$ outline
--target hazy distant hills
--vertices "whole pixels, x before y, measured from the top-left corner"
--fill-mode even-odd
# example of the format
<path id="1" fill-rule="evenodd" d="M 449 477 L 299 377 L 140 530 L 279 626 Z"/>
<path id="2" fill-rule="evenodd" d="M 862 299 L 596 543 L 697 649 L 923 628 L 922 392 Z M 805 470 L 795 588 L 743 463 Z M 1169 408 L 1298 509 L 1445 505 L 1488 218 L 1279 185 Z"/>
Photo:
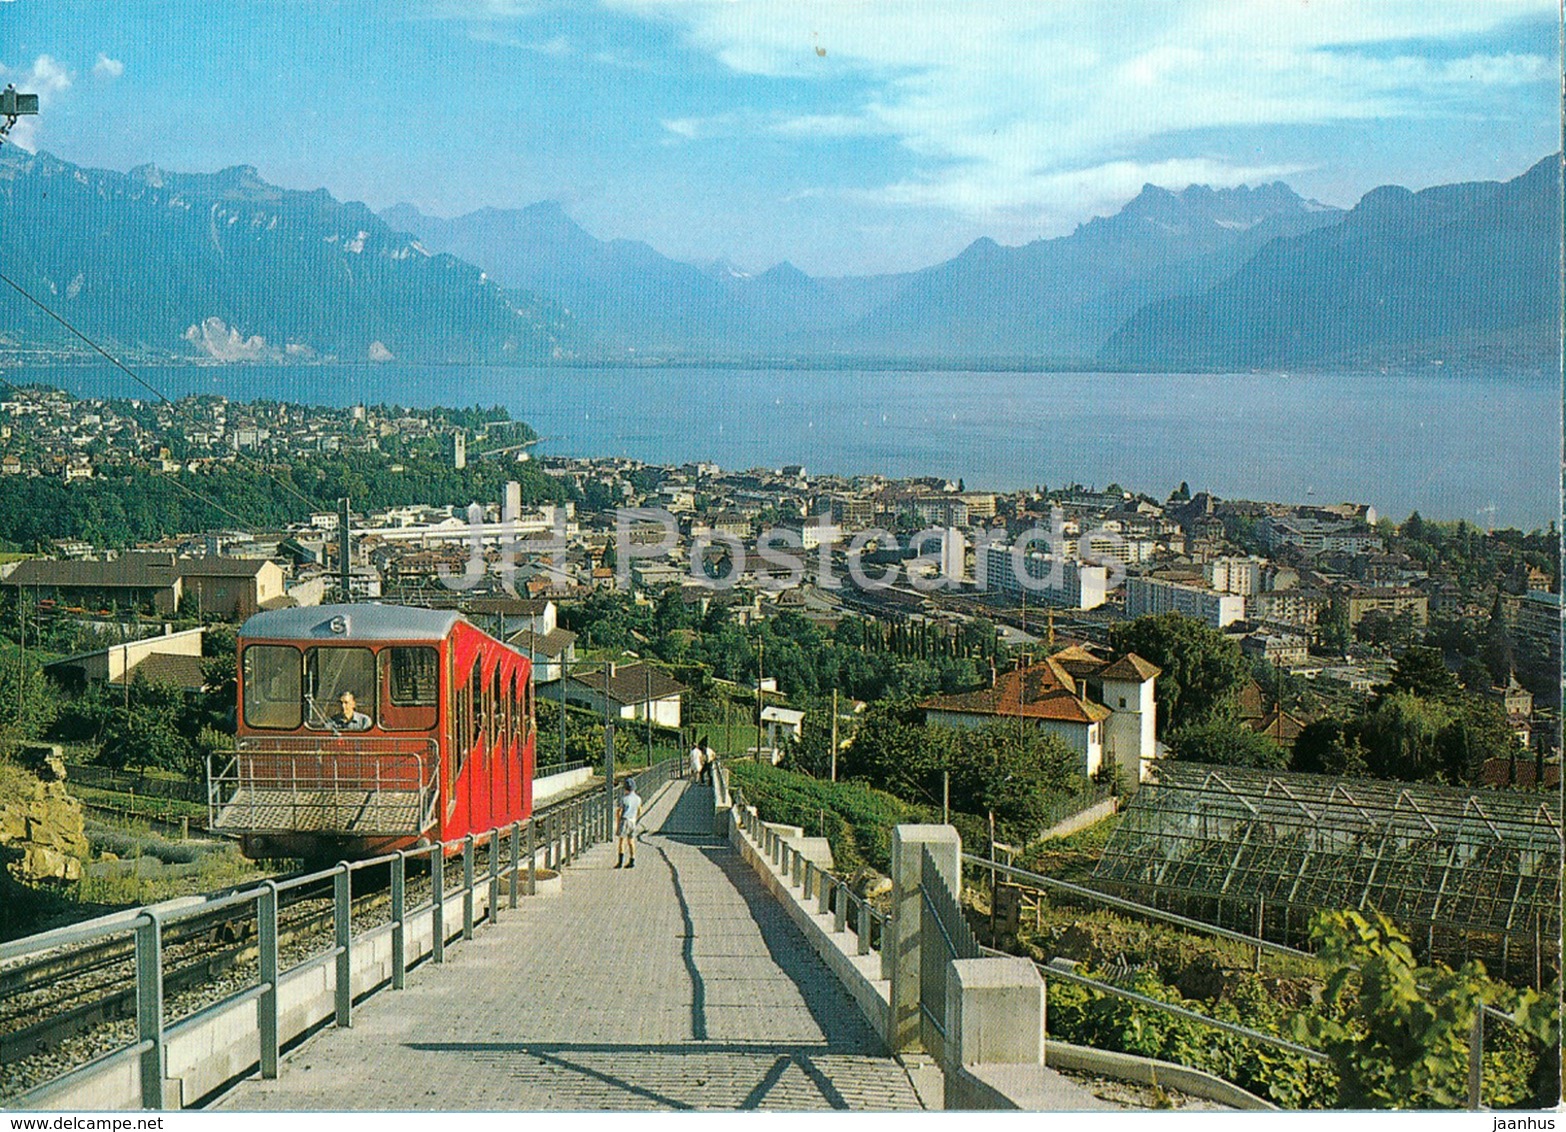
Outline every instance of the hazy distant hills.
<path id="1" fill-rule="evenodd" d="M 1267 241 L 1336 222 L 1341 212 L 1302 200 L 1282 183 L 1252 189 L 1214 190 L 1197 185 L 1176 194 L 1150 185 L 1114 217 L 1093 219 L 1071 235 L 1011 249 L 982 238 L 953 260 L 917 272 L 886 276 L 813 279 L 786 262 L 753 277 L 721 264 L 705 269 L 669 259 L 641 242 L 595 240 L 551 202 L 517 210 L 486 209 L 450 220 L 429 217 L 406 203 L 381 212 L 383 219 L 429 246 L 481 264 L 503 282 L 557 298 L 573 313 L 585 344 L 642 351 L 864 355 L 908 357 L 1090 357 L 1125 319 L 1151 300 L 1195 292 L 1226 277 Z"/>
<path id="2" fill-rule="evenodd" d="M 338 202 L 324 190 L 301 192 L 269 185 L 244 166 L 204 175 L 170 174 L 147 165 L 124 174 L 78 167 L 52 157 L 7 147 L 0 151 L 0 258 L 6 273 L 96 340 L 141 355 L 264 361 L 321 359 L 492 362 L 549 358 L 564 330 L 564 314 L 549 302 L 505 292 L 476 266 L 431 252 L 394 231 L 362 204 Z M 14 297 L 0 305 L 0 338 L 15 347 L 79 347 L 60 327 Z"/>
<path id="3" fill-rule="evenodd" d="M 425 246 L 478 263 L 503 283 L 554 297 L 569 311 L 580 333 L 579 346 L 615 352 L 736 355 L 748 352 L 801 348 L 806 335 L 838 325 L 851 316 L 856 294 L 874 287 L 814 280 L 786 262 L 758 275 L 745 274 L 723 263 L 702 267 L 669 259 L 641 241 L 601 241 L 588 234 L 551 201 L 513 210 L 484 209 L 450 220 L 427 216 L 411 205 L 399 204 L 379 214 L 388 224 L 416 236 Z"/>
<path id="4" fill-rule="evenodd" d="M 1444 185 L 1415 193 L 1395 186 L 1374 189 L 1334 226 L 1266 245 L 1229 277 L 1200 294 L 1169 298 L 1138 311 L 1111 338 L 1099 356 L 1112 365 L 1169 368 L 1421 363 L 1442 360 L 1553 368 L 1559 346 L 1561 210 L 1558 157 L 1551 157 L 1511 181 Z"/>
<path id="5" fill-rule="evenodd" d="M 94 170 L 8 147 L 0 151 L 0 259 L 9 275 L 103 344 L 141 356 L 244 361 L 379 360 L 504 363 L 558 360 L 893 360 L 954 365 L 1001 360 L 1155 370 L 1421 364 L 1436 360 L 1553 368 L 1558 343 L 1560 212 L 1557 157 L 1510 181 L 1373 191 L 1347 212 L 1304 200 L 1284 184 L 1216 190 L 1196 185 L 1177 192 L 1149 185 L 1114 216 L 1094 218 L 1067 235 L 1010 248 L 982 238 L 952 259 L 913 273 L 816 279 L 786 263 L 752 274 L 723 263 L 681 263 L 638 241 L 596 239 L 553 203 L 439 219 L 402 204 L 376 215 L 361 204 L 270 185 L 245 165 L 213 174 L 171 174 L 146 166 L 124 173 Z M 60 353 L 81 348 L 58 326 L 16 298 L 0 304 L 0 354 Z"/>

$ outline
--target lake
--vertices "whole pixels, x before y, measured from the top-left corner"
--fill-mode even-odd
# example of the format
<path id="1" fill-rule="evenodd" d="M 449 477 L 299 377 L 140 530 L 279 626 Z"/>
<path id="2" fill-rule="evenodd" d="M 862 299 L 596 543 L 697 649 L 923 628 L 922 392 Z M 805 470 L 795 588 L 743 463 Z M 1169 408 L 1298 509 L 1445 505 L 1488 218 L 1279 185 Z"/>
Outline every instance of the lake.
<path id="1" fill-rule="evenodd" d="M 1361 501 L 1398 520 L 1417 508 L 1425 517 L 1537 528 L 1559 516 L 1561 389 L 1555 378 L 1506 373 L 1144 374 L 725 369 L 420 367 L 389 365 L 145 367 L 138 372 L 172 397 L 196 392 L 335 405 L 377 400 L 411 406 L 501 404 L 548 439 L 536 451 L 575 455 L 622 455 L 660 464 L 710 460 L 727 469 L 802 463 L 810 473 L 960 476 L 968 489 L 1008 490 L 1076 481 L 1100 487 L 1112 482 L 1162 499 L 1183 480 L 1223 497 L 1299 502 Z M 126 375 L 106 367 L 12 369 L 8 380 L 45 382 L 84 396 L 145 396 Z"/>

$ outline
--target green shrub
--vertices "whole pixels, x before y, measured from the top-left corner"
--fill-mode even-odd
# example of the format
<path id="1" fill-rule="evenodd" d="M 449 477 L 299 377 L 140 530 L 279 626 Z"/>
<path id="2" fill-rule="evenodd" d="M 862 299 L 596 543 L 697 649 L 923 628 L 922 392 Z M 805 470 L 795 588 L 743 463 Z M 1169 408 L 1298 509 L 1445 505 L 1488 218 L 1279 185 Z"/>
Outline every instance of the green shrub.
<path id="1" fill-rule="evenodd" d="M 807 835 L 826 835 L 832 848 L 837 870 L 844 873 L 864 864 L 885 873 L 889 868 L 892 831 L 897 824 L 930 822 L 940 817 L 928 808 L 913 805 L 885 792 L 855 783 L 833 783 L 761 763 L 739 762 L 729 764 L 732 784 L 766 821 L 801 826 Z"/>
<path id="2" fill-rule="evenodd" d="M 1559 990 L 1517 992 L 1488 978 L 1481 963 L 1470 961 L 1455 971 L 1442 963 L 1422 968 L 1415 959 L 1409 938 L 1380 912 L 1368 918 L 1354 911 L 1319 913 L 1311 929 L 1321 958 L 1336 968 L 1327 983 L 1321 1011 L 1302 1012 L 1295 1025 L 1298 1035 L 1332 1055 L 1341 1082 L 1337 1103 L 1350 1108 L 1459 1108 L 1466 1107 L 1470 1035 L 1477 1012 L 1486 1004 L 1515 1012 L 1519 1027 L 1491 1027 L 1484 1065 L 1505 1071 L 1486 1079 L 1484 1098 L 1493 1108 L 1532 1103 L 1553 1104 L 1550 1094 L 1556 1092 L 1536 1069 L 1560 1043 Z"/>

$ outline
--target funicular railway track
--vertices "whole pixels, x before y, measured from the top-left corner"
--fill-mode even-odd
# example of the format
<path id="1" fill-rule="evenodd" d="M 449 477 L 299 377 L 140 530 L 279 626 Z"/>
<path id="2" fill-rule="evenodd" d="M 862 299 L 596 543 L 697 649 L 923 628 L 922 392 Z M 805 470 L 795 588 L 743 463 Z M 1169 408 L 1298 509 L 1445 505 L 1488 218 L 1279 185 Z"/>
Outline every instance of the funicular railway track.
<path id="1" fill-rule="evenodd" d="M 21 1093 L 102 1052 L 125 1044 L 135 1028 L 136 996 L 134 944 L 128 933 L 0 968 L 0 1100 Z M 196 912 L 170 925 L 164 939 L 163 987 L 170 1018 L 186 1016 L 254 981 L 258 970 L 255 915 L 252 906 L 230 907 L 205 915 Z M 328 949 L 333 944 L 334 916 L 332 885 L 328 881 L 286 891 L 278 900 L 278 952 L 291 964 Z M 351 914 L 356 931 L 386 922 L 390 912 L 389 869 L 373 868 L 359 872 Z M 427 869 L 409 872 L 406 895 L 410 906 L 430 899 L 431 881 Z M 594 784 L 535 811 L 533 821 L 543 821 L 603 786 Z"/>

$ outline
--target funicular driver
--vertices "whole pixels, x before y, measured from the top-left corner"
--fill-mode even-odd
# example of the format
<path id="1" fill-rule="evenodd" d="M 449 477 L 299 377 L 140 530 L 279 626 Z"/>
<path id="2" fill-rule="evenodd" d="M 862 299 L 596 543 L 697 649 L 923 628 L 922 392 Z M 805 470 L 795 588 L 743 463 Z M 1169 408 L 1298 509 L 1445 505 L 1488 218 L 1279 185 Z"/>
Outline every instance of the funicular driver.
<path id="1" fill-rule="evenodd" d="M 333 729 L 347 731 L 361 731 L 371 728 L 371 720 L 368 715 L 357 710 L 356 698 L 351 691 L 343 691 L 338 699 L 339 711 L 329 716 L 327 722 Z"/>

